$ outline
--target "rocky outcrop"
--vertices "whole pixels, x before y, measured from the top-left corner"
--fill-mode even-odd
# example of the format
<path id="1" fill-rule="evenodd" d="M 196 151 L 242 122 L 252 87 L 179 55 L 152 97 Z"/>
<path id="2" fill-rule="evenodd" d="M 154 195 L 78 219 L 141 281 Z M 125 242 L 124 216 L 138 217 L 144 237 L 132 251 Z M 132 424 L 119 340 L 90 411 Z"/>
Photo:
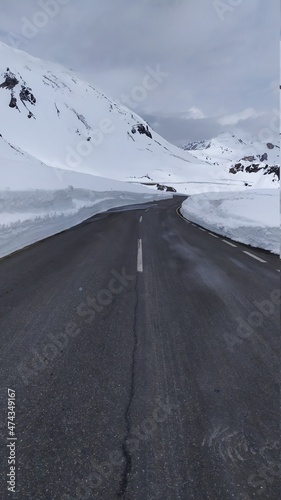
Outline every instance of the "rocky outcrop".
<path id="1" fill-rule="evenodd" d="M 5 89 L 10 91 L 10 97 L 9 107 L 13 109 L 17 109 L 20 113 L 19 102 L 20 100 L 28 112 L 27 117 L 30 118 L 35 116 L 30 110 L 27 105 L 30 104 L 34 107 L 36 103 L 36 99 L 33 93 L 31 88 L 27 87 L 24 81 L 20 76 L 18 77 L 12 72 L 7 67 L 7 72 L 3 74 L 4 81 L 0 84 L 0 88 Z"/>
<path id="2" fill-rule="evenodd" d="M 235 174 L 239 172 L 244 172 L 244 167 L 241 163 L 237 163 L 239 164 L 236 164 L 232 167 L 230 168 L 229 172 L 233 174 Z"/>
<path id="3" fill-rule="evenodd" d="M 175 193 L 177 192 L 176 189 L 170 186 L 160 185 L 162 184 L 157 184 L 157 189 L 161 191 L 171 192 L 175 192 Z"/>
<path id="4" fill-rule="evenodd" d="M 30 88 L 28 88 L 24 86 L 23 85 L 19 95 L 20 99 L 23 103 L 25 102 L 29 102 L 30 104 L 35 105 L 36 103 L 36 99 L 32 93 Z"/>
<path id="5" fill-rule="evenodd" d="M 259 158 L 261 162 L 267 161 L 268 159 L 268 155 L 269 154 L 265 153 L 262 155 L 258 155 Z"/>
<path id="6" fill-rule="evenodd" d="M 9 68 L 7 68 L 7 73 L 4 74 L 4 75 L 5 80 L 4 81 L 1 85 L 0 83 L 0 88 L 4 88 L 9 90 L 13 90 L 15 86 L 19 84 L 19 82 L 18 80 L 13 73 L 9 72 Z"/>
<path id="7" fill-rule="evenodd" d="M 240 160 L 244 161 L 253 162 L 254 162 L 256 158 L 254 157 L 256 156 L 246 156 Z"/>
<path id="8" fill-rule="evenodd" d="M 239 172 L 256 173 L 260 171 L 263 171 L 263 175 L 272 175 L 273 177 L 273 181 L 278 180 L 276 179 L 280 180 L 280 167 L 277 165 L 273 166 L 257 164 L 253 164 L 246 166 L 240 163 L 238 163 L 229 169 L 230 174 L 236 174 Z"/>
<path id="9" fill-rule="evenodd" d="M 132 128 L 131 132 L 134 134 L 138 131 L 140 134 L 144 134 L 150 138 L 152 139 L 152 135 L 147 124 L 146 128 L 143 124 L 138 124 Z"/>

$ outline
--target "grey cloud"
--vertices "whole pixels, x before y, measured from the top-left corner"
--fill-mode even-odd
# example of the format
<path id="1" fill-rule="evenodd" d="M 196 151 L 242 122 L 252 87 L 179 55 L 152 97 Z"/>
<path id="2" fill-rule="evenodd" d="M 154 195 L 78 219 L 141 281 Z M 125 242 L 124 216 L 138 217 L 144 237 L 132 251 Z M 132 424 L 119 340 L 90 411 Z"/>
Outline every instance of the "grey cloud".
<path id="1" fill-rule="evenodd" d="M 157 130 L 174 142 L 179 143 L 186 134 L 194 139 L 221 130 L 216 117 L 242 112 L 246 107 L 262 113 L 266 123 L 265 115 L 279 106 L 277 93 L 273 91 L 272 82 L 279 80 L 279 0 L 244 0 L 225 15 L 225 19 L 221 21 L 211 0 L 84 0 L 80 2 L 69 0 L 65 6 L 61 6 L 58 14 L 39 30 L 35 37 L 27 40 L 22 37 L 23 17 L 33 22 L 46 0 L 25 0 L 21 3 L 17 0 L 0 0 L 0 40 L 11 44 L 15 34 L 20 37 L 19 46 L 37 56 L 55 61 L 72 68 L 92 83 L 117 99 L 128 93 L 142 81 L 148 65 L 155 67 L 158 63 L 170 76 L 137 107 L 138 114 L 156 117 Z M 203 120 L 186 120 L 180 115 L 193 107 L 200 109 L 207 118 Z M 243 129 L 255 133 L 256 122 L 250 120 L 243 123 Z M 222 0 L 226 5 L 230 0 Z"/>

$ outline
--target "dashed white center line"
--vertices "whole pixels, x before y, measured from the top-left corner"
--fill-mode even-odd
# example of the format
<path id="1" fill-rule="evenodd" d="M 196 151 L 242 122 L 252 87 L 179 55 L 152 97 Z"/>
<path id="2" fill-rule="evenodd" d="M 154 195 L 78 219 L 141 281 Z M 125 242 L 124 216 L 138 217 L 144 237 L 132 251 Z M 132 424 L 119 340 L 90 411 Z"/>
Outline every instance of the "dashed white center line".
<path id="1" fill-rule="evenodd" d="M 253 258 L 262 263 L 267 263 L 266 261 L 251 253 L 246 251 L 244 251 L 242 252 Z"/>
<path id="2" fill-rule="evenodd" d="M 232 247 L 237 248 L 237 245 L 234 244 L 228 241 L 223 239 L 222 241 Z"/>
<path id="3" fill-rule="evenodd" d="M 138 246 L 137 263 L 137 272 L 143 273 L 143 263 L 142 246 L 142 241 L 140 238 L 138 241 Z"/>
<path id="4" fill-rule="evenodd" d="M 139 222 L 142 223 L 143 217 L 141 215 L 140 220 Z"/>
<path id="5" fill-rule="evenodd" d="M 210 232 L 207 233 L 215 238 L 218 238 L 218 236 Z"/>
<path id="6" fill-rule="evenodd" d="M 202 228 L 199 228 L 201 231 L 206 232 L 206 230 Z"/>

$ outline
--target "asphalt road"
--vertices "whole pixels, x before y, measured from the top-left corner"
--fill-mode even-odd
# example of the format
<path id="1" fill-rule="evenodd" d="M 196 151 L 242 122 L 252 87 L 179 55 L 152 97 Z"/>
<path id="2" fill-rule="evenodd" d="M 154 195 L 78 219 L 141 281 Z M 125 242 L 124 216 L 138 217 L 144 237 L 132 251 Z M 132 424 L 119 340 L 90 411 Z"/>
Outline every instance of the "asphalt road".
<path id="1" fill-rule="evenodd" d="M 1 480 L 1 498 L 29 499 L 80 500 L 88 499 L 163 500 L 216 499 L 221 500 L 280 499 L 279 382 L 279 312 L 280 306 L 279 259 L 273 255 L 238 244 L 234 246 L 184 221 L 176 212 L 182 201 L 180 197 L 169 200 L 96 216 L 77 227 L 28 248 L 0 261 L 1 369 L 1 459 L 4 473 Z M 6 458 L 16 453 L 16 494 L 8 493 L 5 476 L 10 470 Z M 10 436 L 7 427 L 7 389 L 15 390 L 15 427 L 10 426 Z"/>

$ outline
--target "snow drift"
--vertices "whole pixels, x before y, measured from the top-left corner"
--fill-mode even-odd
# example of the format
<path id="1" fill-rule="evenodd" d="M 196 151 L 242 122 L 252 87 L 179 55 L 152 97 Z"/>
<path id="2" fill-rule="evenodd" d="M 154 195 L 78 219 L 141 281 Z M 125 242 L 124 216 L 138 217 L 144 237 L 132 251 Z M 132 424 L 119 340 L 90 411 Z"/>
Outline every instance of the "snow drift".
<path id="1" fill-rule="evenodd" d="M 280 194 L 278 189 L 250 189 L 246 191 L 233 193 L 211 193 L 192 196 L 185 201 L 182 206 L 182 214 L 189 220 L 205 228 L 229 238 L 245 244 L 271 251 L 273 253 L 280 254 Z"/>
<path id="2" fill-rule="evenodd" d="M 28 245 L 69 228 L 100 212 L 116 207 L 145 202 L 158 199 L 161 195 L 142 186 L 128 184 L 123 182 L 96 177 L 92 175 L 53 168 L 48 166 L 9 144 L 2 138 L 0 139 L 1 176 L 0 199 L 0 258 Z"/>

